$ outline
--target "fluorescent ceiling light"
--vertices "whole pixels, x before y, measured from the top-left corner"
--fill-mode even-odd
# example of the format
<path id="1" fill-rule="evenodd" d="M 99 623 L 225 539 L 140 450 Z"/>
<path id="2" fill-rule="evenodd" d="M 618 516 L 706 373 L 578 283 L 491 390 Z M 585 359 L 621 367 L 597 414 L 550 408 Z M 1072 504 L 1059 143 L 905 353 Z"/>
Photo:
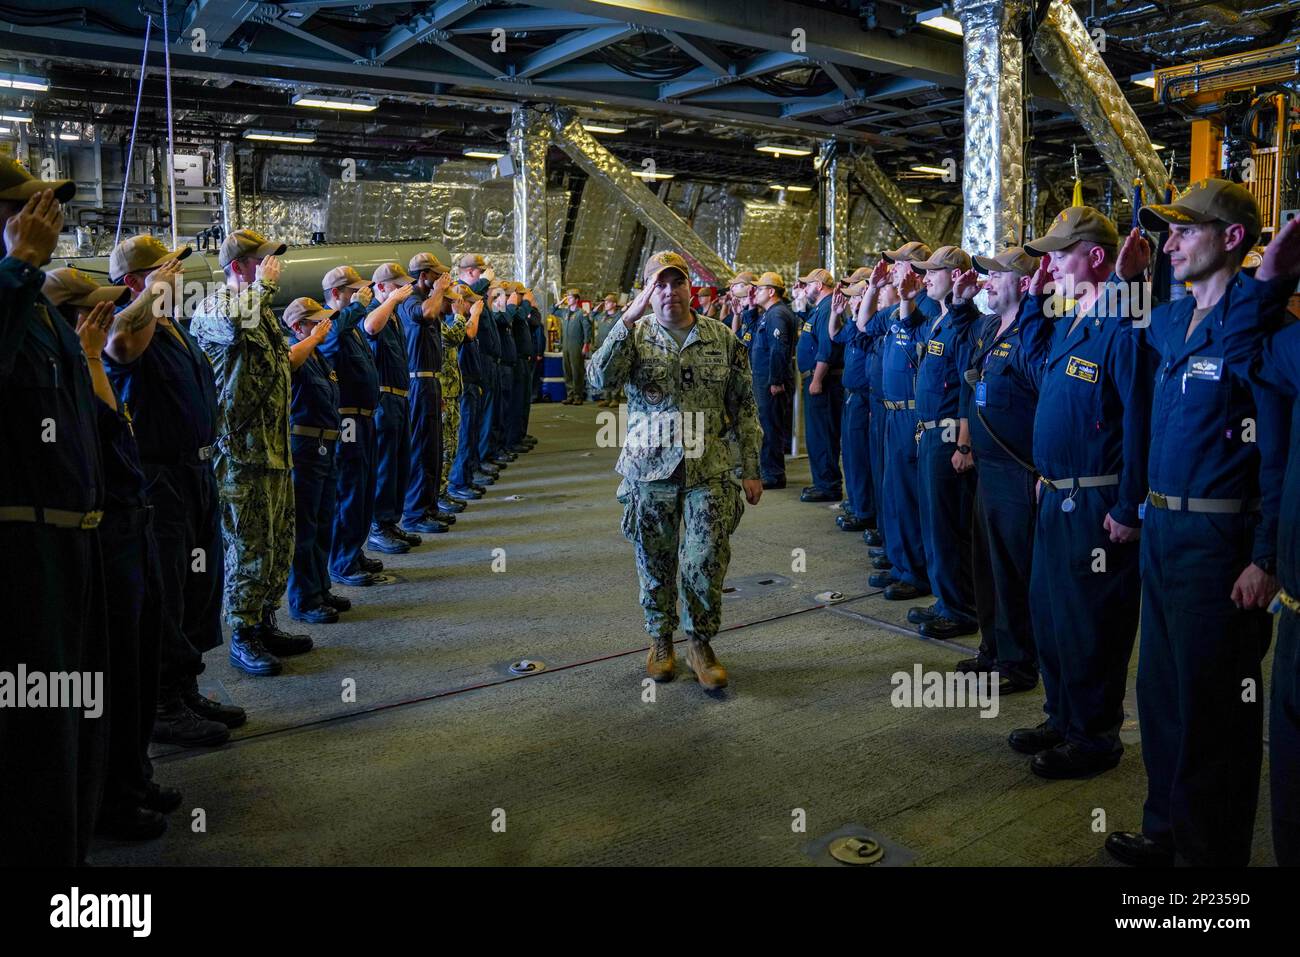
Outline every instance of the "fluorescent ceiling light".
<path id="1" fill-rule="evenodd" d="M 675 174 L 671 173 L 654 172 L 650 172 L 643 170 L 631 170 L 632 174 L 640 178 L 647 179 L 669 179 L 674 178 Z"/>
<path id="2" fill-rule="evenodd" d="M 59 139 L 65 141 L 79 141 L 81 138 L 79 134 L 73 133 L 59 133 Z"/>
<path id="3" fill-rule="evenodd" d="M 806 156 L 811 154 L 812 150 L 807 148 L 775 144 L 761 144 L 755 147 L 757 151 L 765 152 L 779 156 L 783 155 L 790 156 Z"/>
<path id="4" fill-rule="evenodd" d="M 916 172 L 926 173 L 941 176 L 947 174 L 949 170 L 939 167 L 921 165 L 915 165 L 910 168 Z"/>
<path id="5" fill-rule="evenodd" d="M 281 132 L 265 130 L 246 130 L 243 135 L 243 139 L 262 141 L 294 143 L 302 144 L 316 142 L 316 133 L 287 131 Z"/>
<path id="6" fill-rule="evenodd" d="M 17 123 L 32 123 L 32 116 L 30 112 L 20 111 L 0 111 L 0 121 L 5 121 Z"/>
<path id="7" fill-rule="evenodd" d="M 1133 75 L 1129 78 L 1132 83 L 1154 89 L 1155 85 L 1155 79 L 1153 70 L 1148 72 Z"/>
<path id="8" fill-rule="evenodd" d="M 625 132 L 625 127 L 593 123 L 583 123 L 582 128 L 588 132 L 612 134 L 620 134 Z"/>
<path id="9" fill-rule="evenodd" d="M 11 131 L 9 127 L 0 127 L 0 135 L 9 134 Z"/>
<path id="10" fill-rule="evenodd" d="M 0 72 L 0 88 L 4 88 L 27 91 L 46 92 L 49 88 L 48 81 L 44 78 L 32 75 Z"/>
<path id="11" fill-rule="evenodd" d="M 501 158 L 506 155 L 505 151 L 490 149 L 467 148 L 463 150 L 463 155 L 467 157 L 490 160 L 496 160 Z"/>
<path id="12" fill-rule="evenodd" d="M 920 204 L 924 201 L 920 198 L 908 197 L 905 200 L 906 203 L 911 204 Z"/>
<path id="13" fill-rule="evenodd" d="M 963 34 L 961 23 L 946 14 L 944 8 L 937 8 L 917 14 L 917 22 L 921 25 L 926 26 L 959 36 Z"/>
<path id="14" fill-rule="evenodd" d="M 372 100 L 360 97 L 334 97 L 321 94 L 298 94 L 292 97 L 292 104 L 296 106 L 362 112 L 370 112 L 377 109 L 378 104 Z"/>
<path id="15" fill-rule="evenodd" d="M 1151 144 L 1153 150 L 1159 151 L 1167 148 L 1165 144 L 1160 144 L 1153 142 Z"/>

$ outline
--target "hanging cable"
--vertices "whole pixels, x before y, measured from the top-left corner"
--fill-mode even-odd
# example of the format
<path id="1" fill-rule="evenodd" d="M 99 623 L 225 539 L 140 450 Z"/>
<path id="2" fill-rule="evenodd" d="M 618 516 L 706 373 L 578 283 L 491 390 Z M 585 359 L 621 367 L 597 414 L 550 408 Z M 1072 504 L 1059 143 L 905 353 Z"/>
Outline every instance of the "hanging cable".
<path id="1" fill-rule="evenodd" d="M 178 229 L 176 205 L 174 151 L 173 112 L 171 90 L 170 51 L 170 40 L 168 22 L 168 0 L 163 0 L 162 5 L 166 100 L 167 109 L 168 145 L 168 174 L 170 193 L 170 212 L 172 239 L 171 248 L 175 249 L 178 244 Z"/>
<path id="2" fill-rule="evenodd" d="M 123 176 L 122 191 L 119 213 L 115 237 L 115 245 L 120 242 L 129 182 L 132 168 L 134 147 L 140 114 L 142 94 L 146 71 L 152 20 L 150 15 L 147 19 L 139 84 L 130 139 L 128 145 L 128 152 L 126 165 Z"/>

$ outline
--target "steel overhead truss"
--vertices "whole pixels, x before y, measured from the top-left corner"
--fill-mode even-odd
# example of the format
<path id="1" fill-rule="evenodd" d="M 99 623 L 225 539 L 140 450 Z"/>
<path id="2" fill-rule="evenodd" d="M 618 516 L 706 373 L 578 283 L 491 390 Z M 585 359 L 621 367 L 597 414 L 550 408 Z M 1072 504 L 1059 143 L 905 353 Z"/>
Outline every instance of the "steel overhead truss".
<path id="1" fill-rule="evenodd" d="M 715 286 L 725 286 L 736 270 L 703 241 L 679 215 L 672 210 L 618 159 L 582 128 L 581 121 L 570 110 L 556 110 L 550 117 L 555 142 L 591 178 L 600 181 L 627 207 L 648 230 L 660 233 L 671 243 L 679 247 L 696 272 Z"/>
<path id="2" fill-rule="evenodd" d="M 1131 190 L 1135 181 L 1140 181 L 1148 198 L 1162 196 L 1168 176 L 1142 124 L 1097 50 L 1091 36 L 1073 8 L 1062 0 L 1053 0 L 1033 42 L 1033 53 L 1060 88 L 1123 192 Z"/>
<path id="3" fill-rule="evenodd" d="M 500 9 L 482 0 L 440 0 L 382 32 L 364 30 L 369 11 L 398 5 L 395 0 L 283 0 L 277 4 L 237 0 L 192 0 L 173 33 L 173 66 L 177 69 L 218 69 L 231 75 L 396 92 L 429 92 L 432 84 L 515 106 L 521 99 L 634 110 L 725 122 L 742 127 L 823 137 L 834 134 L 844 142 L 911 144 L 879 137 L 858 125 L 848 128 L 817 121 L 828 114 L 838 123 L 866 107 L 887 118 L 891 111 L 875 108 L 882 80 L 962 89 L 963 63 L 956 46 L 917 33 L 900 42 L 884 30 L 862 31 L 856 18 L 818 8 L 774 0 L 762 5 L 761 16 L 733 0 L 529 0 L 523 5 Z M 86 25 L 17 25 L 0 21 L 6 46 L 32 53 L 125 65 L 139 60 L 139 37 Z M 600 52 L 637 34 L 660 36 L 698 66 L 675 80 L 660 81 L 628 74 L 607 62 Z M 834 86 L 829 94 L 783 97 L 753 89 L 747 81 L 797 68 L 817 68 Z M 103 9 L 125 24 L 140 17 L 129 0 L 106 0 Z M 1032 95 L 1056 101 L 1056 88 L 1040 79 Z M 343 30 L 332 19 L 344 15 L 358 24 L 358 31 Z M 203 29 L 206 43 L 192 47 L 193 30 Z M 489 40 L 506 40 L 505 51 L 489 50 Z"/>
<path id="4" fill-rule="evenodd" d="M 915 217 L 893 178 L 886 173 L 869 153 L 863 153 L 855 158 L 852 169 L 871 200 L 906 241 L 919 240 L 933 247 L 934 239 L 929 230 Z"/>

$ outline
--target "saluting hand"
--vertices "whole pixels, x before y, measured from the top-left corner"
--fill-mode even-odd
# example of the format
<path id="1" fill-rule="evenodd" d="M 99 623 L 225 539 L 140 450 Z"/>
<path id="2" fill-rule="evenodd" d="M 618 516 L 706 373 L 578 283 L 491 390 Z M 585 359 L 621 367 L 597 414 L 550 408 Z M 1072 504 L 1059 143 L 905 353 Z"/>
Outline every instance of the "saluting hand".
<path id="1" fill-rule="evenodd" d="M 1152 261 L 1152 251 L 1149 243 L 1141 234 L 1141 230 L 1135 226 L 1125 239 L 1117 257 L 1115 269 L 1117 276 L 1126 281 L 1135 280 L 1145 273 Z"/>
<path id="2" fill-rule="evenodd" d="M 76 333 L 80 339 L 83 351 L 87 359 L 100 358 L 107 341 L 109 330 L 115 316 L 113 302 L 100 302 L 93 307 L 85 319 L 79 322 L 76 328 Z"/>
<path id="3" fill-rule="evenodd" d="M 451 277 L 450 273 L 440 273 L 432 286 L 434 293 L 439 293 L 444 291 L 451 285 Z"/>
<path id="4" fill-rule="evenodd" d="M 413 283 L 406 283 L 398 288 L 388 296 L 398 305 L 414 293 L 415 288 Z"/>
<path id="5" fill-rule="evenodd" d="M 956 278 L 953 287 L 953 296 L 955 301 L 967 302 L 974 298 L 981 289 L 978 272 L 973 268 L 960 273 Z"/>
<path id="6" fill-rule="evenodd" d="M 891 266 L 887 261 L 881 258 L 874 267 L 868 281 L 869 286 L 874 289 L 878 289 L 888 283 Z"/>
<path id="7" fill-rule="evenodd" d="M 630 327 L 645 314 L 654 286 L 647 284 L 637 295 L 624 313 L 622 319 L 625 324 Z"/>
<path id="8" fill-rule="evenodd" d="M 4 228 L 5 247 L 9 254 L 30 265 L 38 268 L 48 262 L 57 242 L 63 219 L 62 209 L 52 190 L 43 190 L 30 198 L 18 213 L 8 219 Z"/>
<path id="9" fill-rule="evenodd" d="M 328 336 L 332 328 L 333 321 L 332 317 L 327 316 L 316 324 L 309 336 L 314 342 L 318 344 L 324 341 Z"/>
<path id="10" fill-rule="evenodd" d="M 1257 269 L 1255 275 L 1258 280 L 1268 280 L 1279 277 L 1294 277 L 1300 275 L 1300 225 L 1300 216 L 1288 222 L 1278 233 L 1268 245 L 1263 253 L 1261 265 Z"/>
<path id="11" fill-rule="evenodd" d="M 256 270 L 256 279 L 271 283 L 278 283 L 281 273 L 281 262 L 278 256 L 268 255 L 259 264 Z"/>
<path id="12" fill-rule="evenodd" d="M 472 304 L 469 311 L 469 315 L 471 319 L 477 320 L 481 314 L 483 307 L 483 300 L 480 299 Z"/>
<path id="13" fill-rule="evenodd" d="M 1029 288 L 1029 294 L 1037 296 L 1043 295 L 1051 278 L 1049 267 L 1049 256 L 1042 256 L 1039 261 L 1039 266 L 1031 278 Z"/>
<path id="14" fill-rule="evenodd" d="M 900 298 L 909 301 L 914 300 L 922 288 L 923 284 L 921 279 L 915 270 L 909 267 L 902 280 L 899 286 L 899 292 Z"/>

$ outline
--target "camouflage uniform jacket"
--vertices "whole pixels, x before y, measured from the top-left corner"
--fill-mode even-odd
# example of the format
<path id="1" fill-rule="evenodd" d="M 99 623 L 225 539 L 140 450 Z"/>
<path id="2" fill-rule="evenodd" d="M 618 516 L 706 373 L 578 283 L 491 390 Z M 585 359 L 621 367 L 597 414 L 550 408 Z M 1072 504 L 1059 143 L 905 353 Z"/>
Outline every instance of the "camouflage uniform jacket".
<path id="1" fill-rule="evenodd" d="M 460 316 L 450 315 L 443 318 L 441 333 L 443 345 L 443 358 L 442 365 L 437 377 L 441 385 L 444 399 L 458 398 L 463 392 L 462 377 L 459 365 L 459 346 L 466 338 L 466 328 L 469 316 Z"/>
<path id="2" fill-rule="evenodd" d="M 615 324 L 591 360 L 591 382 L 597 389 L 627 388 L 627 435 L 616 468 L 627 480 L 652 481 L 670 478 L 684 459 L 687 488 L 696 486 L 731 470 L 733 459 L 731 443 L 732 429 L 738 442 L 742 479 L 759 479 L 758 459 L 762 434 L 752 390 L 747 351 L 725 325 L 699 316 L 680 351 L 674 338 L 662 328 L 653 314 L 646 314 L 630 331 L 622 321 Z M 687 454 L 686 438 L 695 443 L 694 454 Z M 674 434 L 670 424 L 680 422 Z"/>
<path id="3" fill-rule="evenodd" d="M 234 463 L 286 470 L 292 467 L 289 443 L 289 413 L 291 402 L 291 374 L 288 347 L 281 327 L 270 306 L 278 286 L 259 279 L 237 293 L 224 286 L 197 306 L 189 329 L 213 366 L 218 390 L 218 432 L 224 436 L 217 454 L 229 456 Z"/>

